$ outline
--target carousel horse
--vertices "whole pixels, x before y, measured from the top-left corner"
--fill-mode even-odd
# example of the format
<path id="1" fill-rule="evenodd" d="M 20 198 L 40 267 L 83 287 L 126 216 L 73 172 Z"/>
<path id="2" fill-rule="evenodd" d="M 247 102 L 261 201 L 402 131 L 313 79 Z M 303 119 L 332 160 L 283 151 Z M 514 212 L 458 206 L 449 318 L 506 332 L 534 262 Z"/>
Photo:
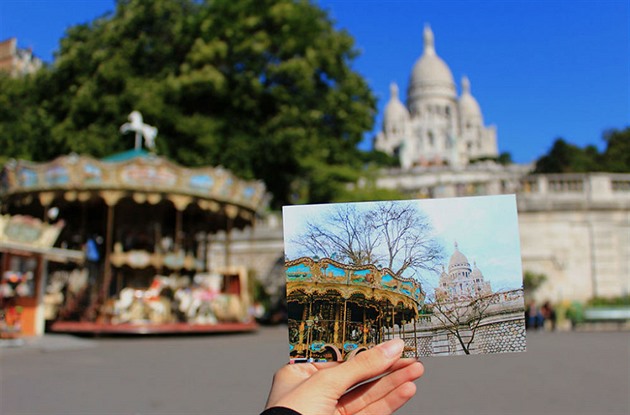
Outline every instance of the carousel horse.
<path id="1" fill-rule="evenodd" d="M 131 305 L 133 304 L 135 297 L 135 289 L 128 287 L 122 289 L 119 294 L 119 299 L 114 302 L 113 309 L 114 317 L 117 323 L 127 322 L 131 319 L 130 312 Z"/>
<path id="2" fill-rule="evenodd" d="M 123 124 L 120 128 L 121 133 L 132 131 L 136 133 L 135 140 L 135 149 L 139 149 L 141 145 L 140 136 L 144 138 L 145 145 L 148 149 L 153 150 L 155 149 L 155 140 L 158 131 L 157 128 L 144 123 L 143 118 L 141 113 L 137 111 L 132 111 L 128 117 L 130 122 Z"/>

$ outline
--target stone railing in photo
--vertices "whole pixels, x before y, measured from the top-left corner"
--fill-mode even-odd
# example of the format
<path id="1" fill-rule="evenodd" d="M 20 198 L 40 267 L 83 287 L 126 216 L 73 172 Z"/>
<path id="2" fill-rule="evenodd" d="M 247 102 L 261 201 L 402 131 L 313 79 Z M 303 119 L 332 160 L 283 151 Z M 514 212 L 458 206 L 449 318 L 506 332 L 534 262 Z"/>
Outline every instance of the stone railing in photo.
<path id="1" fill-rule="evenodd" d="M 466 344 L 474 334 L 474 339 L 469 348 L 470 354 L 510 352 L 524 351 L 526 346 L 525 335 L 524 298 L 522 289 L 494 293 L 487 297 L 488 305 L 481 313 L 480 317 L 465 313 L 465 308 L 470 304 L 466 303 L 454 305 L 464 310 L 461 314 L 458 327 L 444 325 L 444 320 L 432 315 L 420 315 L 415 326 L 408 324 L 400 331 L 404 333 L 405 341 L 416 346 L 418 356 L 449 355 L 461 355 L 465 353 L 459 341 L 454 333 L 456 329 Z"/>

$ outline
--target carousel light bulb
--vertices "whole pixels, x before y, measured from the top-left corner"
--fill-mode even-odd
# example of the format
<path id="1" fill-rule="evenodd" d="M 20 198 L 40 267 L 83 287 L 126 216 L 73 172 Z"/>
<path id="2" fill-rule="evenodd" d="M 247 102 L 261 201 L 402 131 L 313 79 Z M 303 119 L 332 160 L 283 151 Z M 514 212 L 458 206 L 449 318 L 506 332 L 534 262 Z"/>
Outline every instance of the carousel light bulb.
<path id="1" fill-rule="evenodd" d="M 47 215 L 50 220 L 54 220 L 58 217 L 59 213 L 59 209 L 56 207 L 52 207 L 47 211 Z"/>

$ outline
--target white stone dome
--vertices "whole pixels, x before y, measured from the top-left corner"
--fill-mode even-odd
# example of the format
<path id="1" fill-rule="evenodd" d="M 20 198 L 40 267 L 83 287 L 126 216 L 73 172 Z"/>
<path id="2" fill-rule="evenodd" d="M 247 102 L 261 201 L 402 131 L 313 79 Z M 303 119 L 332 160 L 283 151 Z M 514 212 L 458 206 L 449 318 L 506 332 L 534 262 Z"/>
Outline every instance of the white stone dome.
<path id="1" fill-rule="evenodd" d="M 424 48 L 422 56 L 415 63 L 412 71 L 409 89 L 409 96 L 410 102 L 419 98 L 429 96 L 445 96 L 453 99 L 456 95 L 455 85 L 451 71 L 447 65 L 435 52 L 433 33 L 427 24 L 424 30 Z"/>
<path id="2" fill-rule="evenodd" d="M 464 76 L 462 79 L 462 93 L 459 99 L 458 106 L 459 104 L 459 109 L 462 119 L 471 120 L 477 120 L 482 123 L 483 119 L 480 107 L 476 99 L 471 95 L 470 90 L 470 82 L 467 77 Z"/>
<path id="3" fill-rule="evenodd" d="M 409 118 L 409 113 L 407 109 L 404 105 L 400 100 L 398 96 L 398 87 L 394 82 L 390 86 L 390 99 L 385 108 L 384 113 L 384 123 L 386 128 L 389 126 L 406 122 Z"/>
<path id="4" fill-rule="evenodd" d="M 460 268 L 464 268 L 470 270 L 470 264 L 466 256 L 459 251 L 457 243 L 455 243 L 455 250 L 449 261 L 449 273 L 454 269 Z"/>

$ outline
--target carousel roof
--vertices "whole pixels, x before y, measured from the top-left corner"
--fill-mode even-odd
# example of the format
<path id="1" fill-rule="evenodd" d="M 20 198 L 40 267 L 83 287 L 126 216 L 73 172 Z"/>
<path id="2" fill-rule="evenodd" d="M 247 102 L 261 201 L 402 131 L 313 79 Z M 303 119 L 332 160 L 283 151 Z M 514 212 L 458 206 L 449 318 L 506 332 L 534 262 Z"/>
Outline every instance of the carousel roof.
<path id="1" fill-rule="evenodd" d="M 152 154 L 142 149 L 132 149 L 130 150 L 114 154 L 103 158 L 102 161 L 111 162 L 118 162 L 127 161 L 137 157 L 141 157 L 145 158 L 153 156 Z"/>
<path id="2" fill-rule="evenodd" d="M 22 160 L 12 160 L 4 166 L 0 179 L 0 197 L 4 199 L 9 197 L 37 193 L 49 193 L 68 192 L 75 193 L 116 191 L 146 195 L 148 200 L 158 199 L 161 195 L 180 196 L 210 210 L 218 210 L 220 205 L 229 205 L 252 212 L 265 208 L 267 199 L 265 185 L 260 181 L 247 181 L 237 177 L 227 169 L 216 167 L 187 168 L 176 164 L 164 158 L 147 152 L 142 149 L 134 149 L 99 160 L 89 156 L 73 154 L 61 156 L 49 162 L 39 163 Z"/>
<path id="3" fill-rule="evenodd" d="M 345 298 L 349 298 L 354 295 L 362 295 L 367 298 L 378 300 L 387 300 L 394 304 L 401 304 L 415 308 L 424 301 L 425 295 L 419 282 L 413 279 L 398 276 L 388 268 L 378 268 L 373 265 L 354 266 L 340 263 L 329 258 L 317 259 L 303 257 L 286 262 L 287 291 L 302 291 L 307 294 L 331 292 L 335 292 Z"/>

